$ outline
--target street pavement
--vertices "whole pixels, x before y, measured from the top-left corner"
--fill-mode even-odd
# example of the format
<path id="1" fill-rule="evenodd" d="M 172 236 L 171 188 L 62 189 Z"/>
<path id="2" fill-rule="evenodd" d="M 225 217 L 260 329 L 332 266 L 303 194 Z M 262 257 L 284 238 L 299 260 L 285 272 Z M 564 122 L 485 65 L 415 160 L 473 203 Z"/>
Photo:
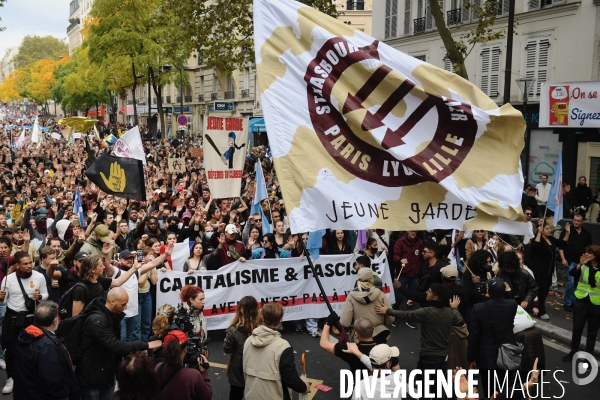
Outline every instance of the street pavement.
<path id="1" fill-rule="evenodd" d="M 307 332 L 296 333 L 292 322 L 285 322 L 284 326 L 283 337 L 289 341 L 295 352 L 297 369 L 300 373 L 300 358 L 302 353 L 306 353 L 307 363 L 307 376 L 314 385 L 321 383 L 333 388 L 327 392 L 315 390 L 309 395 L 309 399 L 340 399 L 340 370 L 346 368 L 347 364 L 341 360 L 322 351 L 319 347 L 319 338 L 313 338 Z M 571 373 L 571 363 L 562 362 L 561 358 L 569 351 L 568 347 L 554 340 L 544 339 L 546 362 L 546 369 L 550 371 L 544 374 L 543 397 L 548 398 L 581 399 L 589 399 L 596 398 L 600 392 L 600 375 L 591 384 L 583 386 L 574 385 Z M 222 400 L 228 399 L 229 387 L 225 369 L 228 361 L 228 355 L 224 354 L 222 347 L 224 336 L 224 331 L 211 331 L 209 336 L 213 339 L 209 345 L 211 366 L 210 371 L 211 383 L 213 390 L 213 399 Z M 403 321 L 398 321 L 398 327 L 392 327 L 392 336 L 388 344 L 400 348 L 400 366 L 409 371 L 416 368 L 419 353 L 420 325 L 415 329 L 408 328 Z M 548 307 L 552 318 L 551 322 L 558 324 L 558 310 Z M 0 388 L 6 378 L 5 371 L 0 370 Z M 12 399 L 12 395 L 1 395 L 0 400 Z M 553 377 L 553 373 L 561 383 L 562 387 Z M 298 394 L 294 394 L 294 399 L 298 398 Z M 551 298 L 550 303 L 557 300 Z M 560 317 L 567 321 L 566 316 Z M 569 323 L 565 322 L 565 328 Z"/>

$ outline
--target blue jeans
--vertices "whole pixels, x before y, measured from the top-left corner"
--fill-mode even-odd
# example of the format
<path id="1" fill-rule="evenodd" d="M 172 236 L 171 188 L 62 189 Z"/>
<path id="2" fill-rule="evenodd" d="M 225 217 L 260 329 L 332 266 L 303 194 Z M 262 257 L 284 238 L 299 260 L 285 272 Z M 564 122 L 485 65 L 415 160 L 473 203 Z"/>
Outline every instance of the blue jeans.
<path id="1" fill-rule="evenodd" d="M 140 321 L 138 325 L 141 330 L 141 332 L 138 337 L 143 341 L 147 341 L 150 334 L 152 316 L 153 312 L 152 307 L 152 300 L 150 292 L 145 293 L 138 293 L 138 316 Z"/>
<path id="2" fill-rule="evenodd" d="M 114 392 L 114 383 L 112 386 L 108 387 L 93 388 L 85 387 L 81 387 L 82 400 L 109 400 Z"/>
<path id="3" fill-rule="evenodd" d="M 566 269 L 566 282 L 564 300 L 564 306 L 573 306 L 575 301 L 574 291 L 575 293 L 574 277 L 570 275 L 571 270 L 576 267 L 577 263 L 573 261 Z"/>
<path id="4" fill-rule="evenodd" d="M 403 288 L 411 290 L 416 291 L 418 287 L 419 279 L 418 277 L 412 277 L 400 276 L 400 282 Z M 396 298 L 396 302 L 393 309 L 399 309 L 401 303 L 403 299 L 405 299 L 400 290 L 395 291 Z M 407 306 L 407 310 L 412 310 L 414 306 Z"/>
<path id="5" fill-rule="evenodd" d="M 306 322 L 306 327 L 309 333 L 317 332 L 318 330 L 318 326 L 317 319 L 315 318 L 308 318 L 304 321 Z"/>
<path id="6" fill-rule="evenodd" d="M 139 327 L 140 323 L 139 316 L 139 312 L 136 316 L 130 317 L 125 317 L 121 322 L 121 340 L 130 342 L 136 340 L 140 340 L 140 331 Z"/>

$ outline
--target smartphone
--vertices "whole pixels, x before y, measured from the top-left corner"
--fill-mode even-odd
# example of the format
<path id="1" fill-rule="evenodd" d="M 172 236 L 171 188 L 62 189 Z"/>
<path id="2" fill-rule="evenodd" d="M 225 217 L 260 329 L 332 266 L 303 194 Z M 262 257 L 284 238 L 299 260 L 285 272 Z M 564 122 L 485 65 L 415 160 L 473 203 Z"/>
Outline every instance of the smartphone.
<path id="1" fill-rule="evenodd" d="M 137 251 L 137 260 L 138 262 L 142 262 L 143 258 L 143 250 L 139 249 Z"/>

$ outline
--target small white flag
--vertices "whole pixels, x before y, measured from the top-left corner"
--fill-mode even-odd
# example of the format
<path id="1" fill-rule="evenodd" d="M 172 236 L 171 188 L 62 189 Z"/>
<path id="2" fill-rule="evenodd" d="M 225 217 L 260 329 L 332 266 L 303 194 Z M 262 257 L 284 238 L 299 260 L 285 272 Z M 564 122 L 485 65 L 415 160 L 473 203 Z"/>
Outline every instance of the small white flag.
<path id="1" fill-rule="evenodd" d="M 116 156 L 128 158 L 133 158 L 142 161 L 145 166 L 146 164 L 146 160 L 143 146 L 138 126 L 137 125 L 123 134 L 114 144 L 113 151 Z"/>

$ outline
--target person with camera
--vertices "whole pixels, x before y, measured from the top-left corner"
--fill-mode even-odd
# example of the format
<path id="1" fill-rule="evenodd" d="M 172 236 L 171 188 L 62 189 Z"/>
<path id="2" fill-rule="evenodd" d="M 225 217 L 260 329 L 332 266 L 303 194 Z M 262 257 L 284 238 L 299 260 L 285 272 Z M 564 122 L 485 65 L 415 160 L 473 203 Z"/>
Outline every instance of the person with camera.
<path id="1" fill-rule="evenodd" d="M 176 399 L 181 400 L 210 400 L 212 397 L 212 389 L 206 369 L 208 366 L 208 361 L 205 354 L 200 355 L 197 360 L 198 368 L 189 368 L 184 366 L 184 359 L 186 358 L 188 346 L 188 338 L 185 333 L 180 330 L 172 330 L 165 335 L 163 342 L 163 347 L 162 351 L 165 361 L 158 364 L 155 369 L 157 373 L 160 383 L 161 394 L 160 398 L 164 400 Z"/>
<path id="2" fill-rule="evenodd" d="M 192 333 L 194 337 L 200 337 L 202 341 L 206 341 L 207 337 L 206 323 L 204 319 L 203 309 L 205 302 L 205 294 L 202 288 L 192 285 L 185 285 L 180 292 L 180 298 L 183 303 L 184 308 L 187 310 L 187 315 L 192 325 Z"/>

